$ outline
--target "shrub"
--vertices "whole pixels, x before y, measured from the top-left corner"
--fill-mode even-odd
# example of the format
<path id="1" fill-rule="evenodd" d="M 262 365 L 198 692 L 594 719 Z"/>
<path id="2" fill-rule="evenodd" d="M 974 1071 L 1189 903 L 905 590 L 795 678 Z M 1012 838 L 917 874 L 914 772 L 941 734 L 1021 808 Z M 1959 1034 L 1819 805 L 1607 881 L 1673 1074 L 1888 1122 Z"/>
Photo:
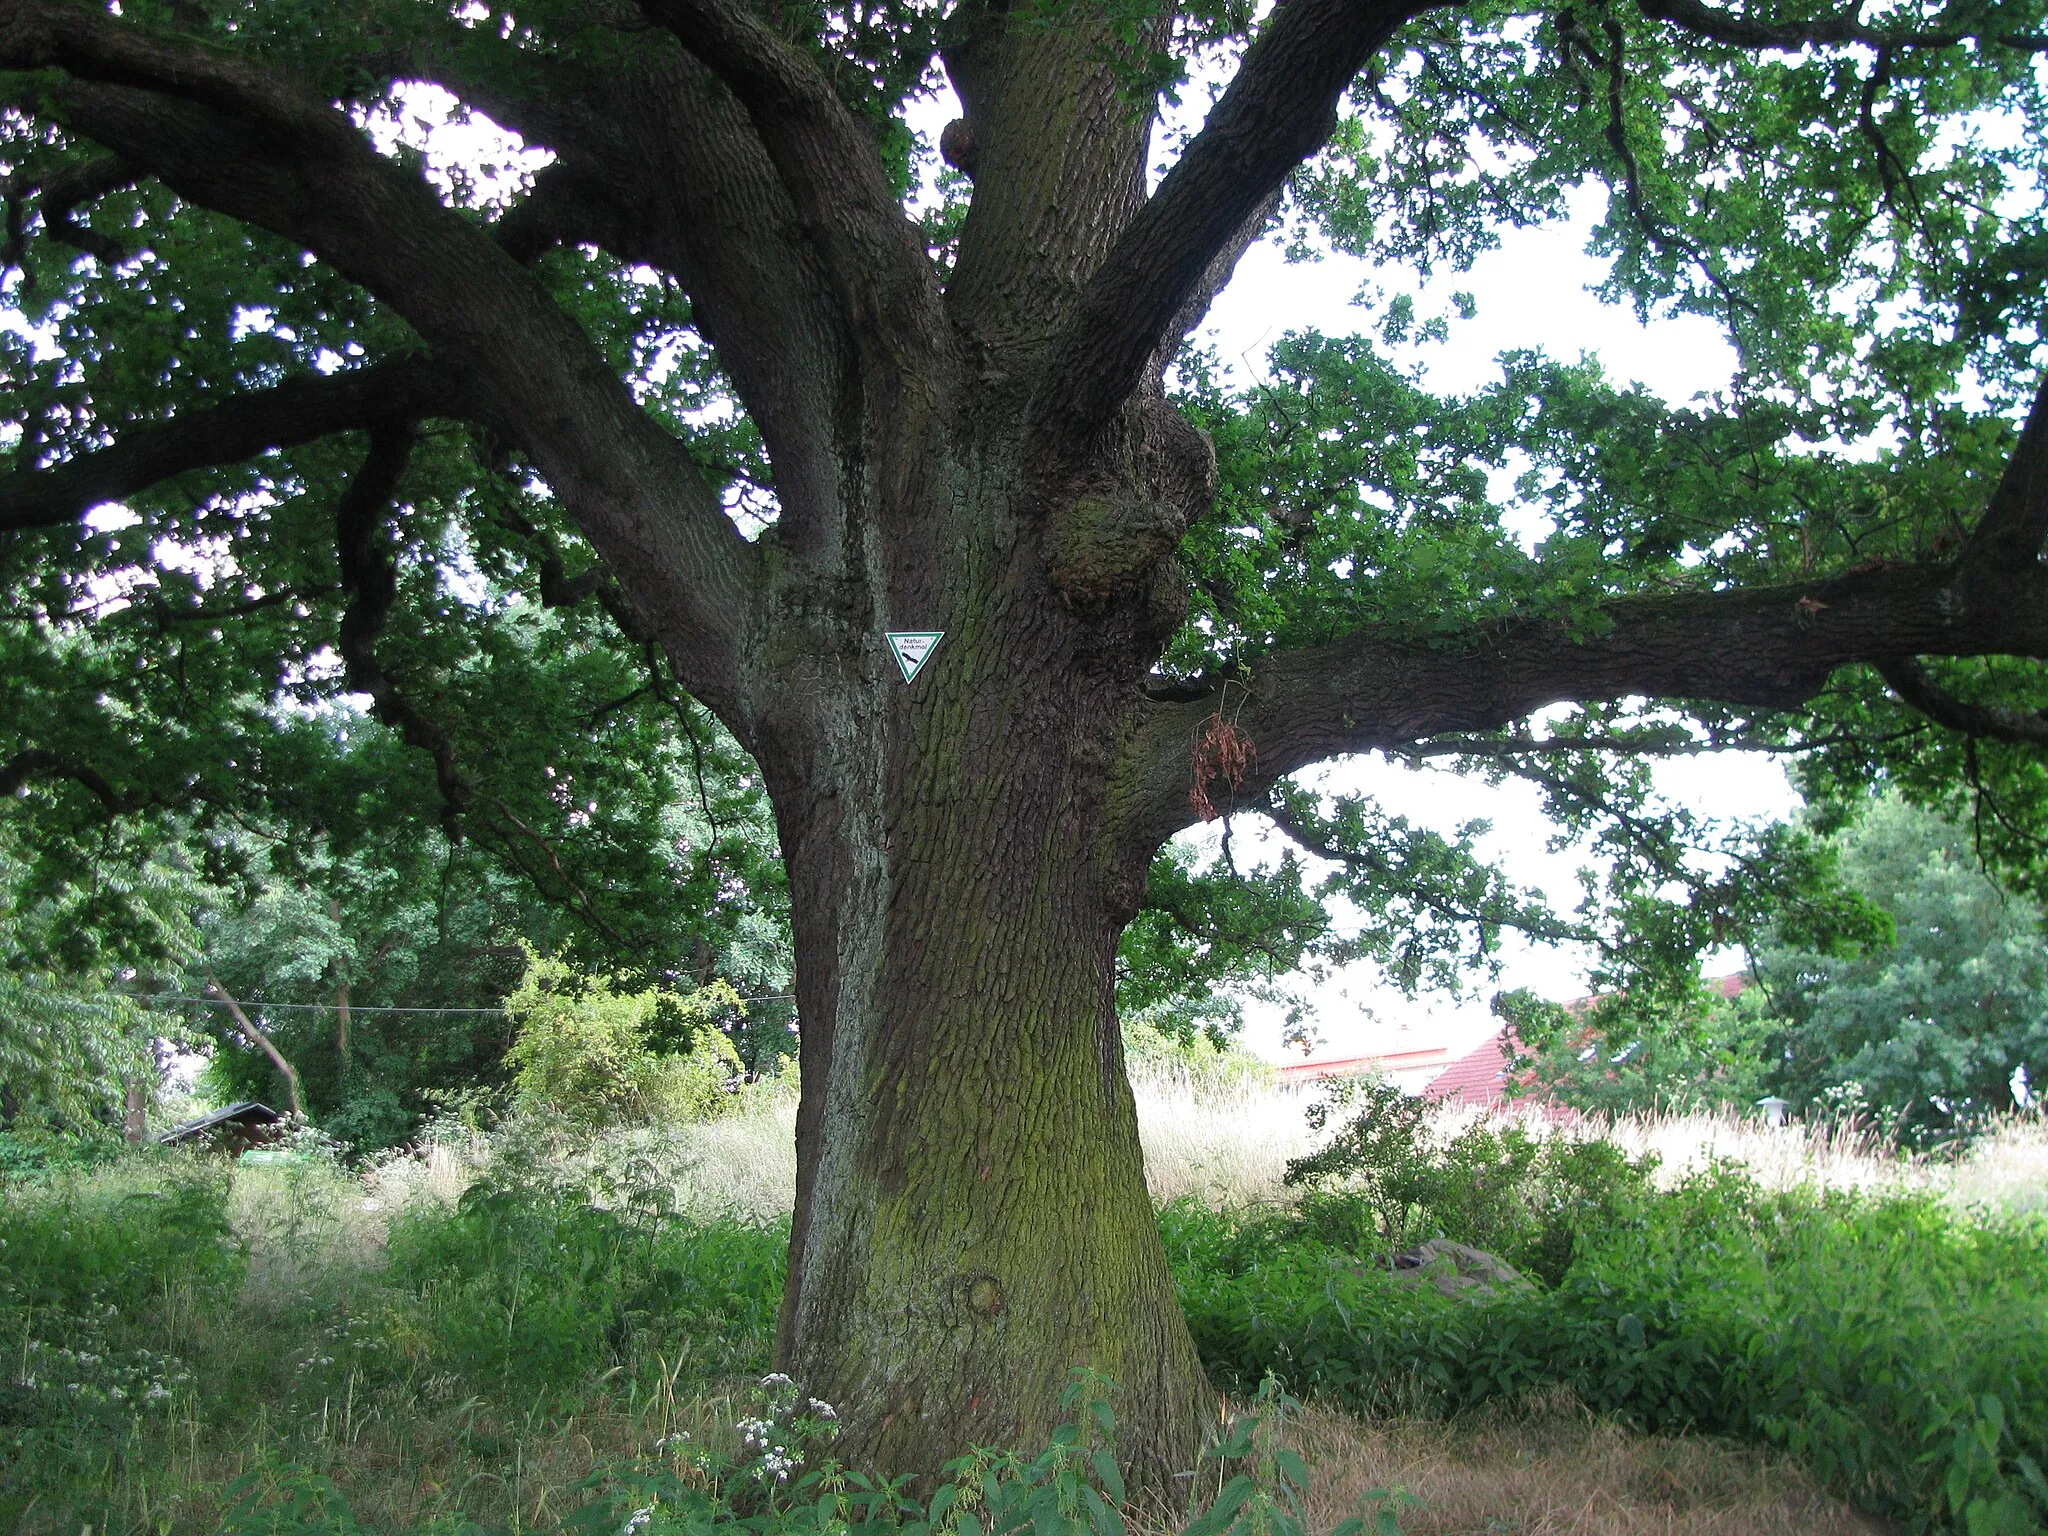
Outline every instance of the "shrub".
<path id="1" fill-rule="evenodd" d="M 1362 1254 L 1383 1254 L 1438 1235 L 1494 1252 L 1519 1268 L 1555 1284 L 1571 1266 L 1581 1233 L 1605 1231 L 1627 1217 L 1649 1193 L 1657 1159 L 1651 1154 L 1635 1160 L 1605 1141 L 1533 1136 L 1520 1126 L 1481 1122 L 1447 1138 L 1435 1130 L 1433 1107 L 1390 1084 L 1344 1084 L 1311 1114 L 1311 1123 L 1320 1130 L 1333 1110 L 1363 1104 L 1323 1148 L 1287 1164 L 1285 1181 L 1306 1191 L 1293 1227 L 1314 1239 Z"/>
<path id="2" fill-rule="evenodd" d="M 1160 1218 L 1195 1341 L 1221 1386 L 1242 1391 L 1271 1372 L 1297 1391 L 1322 1393 L 1360 1409 L 1446 1412 L 1563 1385 L 1592 1407 L 1646 1428 L 1726 1432 L 1781 1445 L 1874 1510 L 1968 1533 L 2040 1531 L 2048 1512 L 2048 1224 L 1958 1218 L 1928 1198 L 1767 1191 L 1725 1166 L 1635 1201 L 1626 1219 L 1577 1226 L 1575 1256 L 1556 1284 L 1469 1300 L 1402 1283 L 1354 1250 L 1272 1216 L 1234 1217 L 1176 1205 Z"/>
<path id="3" fill-rule="evenodd" d="M 708 1118 L 729 1109 L 740 1068 L 737 1052 L 715 1021 L 731 1010 L 743 1015 L 746 1005 L 723 980 L 684 996 L 654 988 L 636 993 L 620 992 L 609 979 L 580 977 L 562 962 L 535 957 L 506 1007 L 519 1033 L 505 1060 L 515 1072 L 515 1094 L 522 1107 L 550 1110 L 589 1130 L 608 1125 Z M 656 1038 L 672 1048 L 656 1050 Z"/>

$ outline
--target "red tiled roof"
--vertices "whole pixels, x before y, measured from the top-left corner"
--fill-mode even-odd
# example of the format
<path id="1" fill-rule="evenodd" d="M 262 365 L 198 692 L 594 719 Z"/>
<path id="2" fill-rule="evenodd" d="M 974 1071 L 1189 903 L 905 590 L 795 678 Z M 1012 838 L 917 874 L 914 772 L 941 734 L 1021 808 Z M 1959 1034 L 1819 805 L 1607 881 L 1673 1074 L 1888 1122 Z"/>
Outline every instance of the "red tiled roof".
<path id="1" fill-rule="evenodd" d="M 1504 1033 L 1490 1038 L 1473 1051 L 1449 1065 L 1444 1072 L 1431 1080 L 1423 1091 L 1423 1097 L 1433 1102 L 1452 1101 L 1474 1105 L 1492 1105 L 1501 1101 L 1505 1092 L 1507 1059 L 1506 1038 Z"/>
<path id="2" fill-rule="evenodd" d="M 1370 1073 L 1391 1073 L 1415 1070 L 1448 1060 L 1450 1054 L 1443 1046 L 1409 1051 L 1289 1064 L 1277 1069 L 1281 1083 L 1297 1083 L 1366 1075 Z"/>

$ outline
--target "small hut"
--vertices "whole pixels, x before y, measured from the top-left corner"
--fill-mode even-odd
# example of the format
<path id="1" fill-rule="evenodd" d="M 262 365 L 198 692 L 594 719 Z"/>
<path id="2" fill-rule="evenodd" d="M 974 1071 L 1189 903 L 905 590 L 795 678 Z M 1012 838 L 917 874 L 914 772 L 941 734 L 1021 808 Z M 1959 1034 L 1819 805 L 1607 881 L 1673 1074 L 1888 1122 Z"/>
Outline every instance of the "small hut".
<path id="1" fill-rule="evenodd" d="M 160 1135 L 159 1144 L 186 1146 L 199 1150 L 220 1151 L 232 1156 L 250 1148 L 264 1145 L 278 1138 L 285 1116 L 261 1103 L 245 1100 L 176 1126 Z"/>

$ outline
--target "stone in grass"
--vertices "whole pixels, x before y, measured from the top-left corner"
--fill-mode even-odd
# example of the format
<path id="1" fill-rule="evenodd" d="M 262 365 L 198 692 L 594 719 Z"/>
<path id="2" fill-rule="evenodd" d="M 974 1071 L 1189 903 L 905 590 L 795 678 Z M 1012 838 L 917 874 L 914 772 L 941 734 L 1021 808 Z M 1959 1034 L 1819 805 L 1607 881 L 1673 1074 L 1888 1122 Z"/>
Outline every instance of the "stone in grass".
<path id="1" fill-rule="evenodd" d="M 1483 1301 L 1505 1291 L 1527 1289 L 1532 1283 L 1504 1260 L 1482 1250 L 1443 1238 L 1435 1238 L 1390 1256 L 1395 1283 L 1432 1286 L 1445 1295 Z"/>

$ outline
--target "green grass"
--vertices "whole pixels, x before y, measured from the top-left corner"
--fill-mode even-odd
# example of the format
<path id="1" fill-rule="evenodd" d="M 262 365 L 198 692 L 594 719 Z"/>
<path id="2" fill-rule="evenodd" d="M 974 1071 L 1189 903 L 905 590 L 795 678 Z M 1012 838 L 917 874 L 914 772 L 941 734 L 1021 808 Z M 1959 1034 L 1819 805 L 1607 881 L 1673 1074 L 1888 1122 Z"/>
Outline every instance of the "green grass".
<path id="1" fill-rule="evenodd" d="M 328 1476 L 347 1490 L 360 1518 L 388 1530 L 468 1520 L 508 1529 L 557 1524 L 564 1493 L 608 1457 L 626 1457 L 684 1423 L 701 1428 L 722 1416 L 719 1394 L 737 1376 L 767 1367 L 787 1236 L 776 1224 L 678 1218 L 631 1208 L 600 1210 L 572 1189 L 481 1187 L 453 1208 L 425 1202 L 391 1222 L 387 1249 L 360 1220 L 361 1186 L 319 1163 L 243 1176 L 234 1197 L 224 1168 L 167 1153 L 7 1188 L 0 1206 L 0 1331 L 8 1366 L 0 1392 L 0 1524 L 27 1533 L 213 1531 L 238 1499 Z M 231 1207 L 256 1234 L 255 1252 L 230 1229 Z"/>
<path id="2" fill-rule="evenodd" d="M 237 1174 L 182 1155 L 129 1155 L 103 1167 L 55 1167 L 0 1187 L 0 1527 L 32 1535 L 162 1536 L 232 1530 L 553 1530 L 594 1496 L 599 1510 L 680 1433 L 738 1456 L 731 1426 L 772 1347 L 787 1226 L 680 1203 L 662 1177 L 604 1172 L 598 1192 L 509 1154 L 457 1203 L 418 1198 L 392 1216 L 355 1179 L 320 1161 Z M 2037 1216 L 1964 1214 L 1928 1195 L 1766 1189 L 1723 1167 L 1663 1189 L 1597 1159 L 1560 1171 L 1536 1161 L 1524 1196 L 1421 1178 L 1427 1202 L 1401 1213 L 1406 1237 L 1441 1229 L 1528 1263 L 1538 1283 L 1479 1302 L 1394 1282 L 1383 1262 L 1386 1203 L 1335 1187 L 1302 1202 L 1222 1212 L 1178 1201 L 1160 1215 L 1188 1320 L 1218 1384 L 1247 1395 L 1270 1375 L 1298 1394 L 1363 1413 L 1450 1418 L 1561 1394 L 1642 1429 L 1727 1434 L 1792 1453 L 1826 1483 L 1919 1529 L 2010 1533 L 2048 1528 L 2048 1227 Z"/>
<path id="3" fill-rule="evenodd" d="M 1864 1506 L 1929 1529 L 2028 1533 L 2048 1526 L 2048 1226 L 2034 1219 L 1960 1218 L 1927 1197 L 1767 1191 L 1725 1168 L 1640 1199 L 1626 1216 L 1579 1234 L 1577 1254 L 1557 1282 L 1471 1301 L 1400 1283 L 1369 1249 L 1319 1241 L 1295 1214 L 1230 1215 L 1177 1204 L 1161 1217 L 1189 1321 L 1214 1376 L 1235 1390 L 1273 1373 L 1295 1390 L 1364 1411 L 1448 1414 L 1550 1388 L 1566 1387 L 1590 1407 L 1646 1429 L 1720 1432 L 1782 1446 Z"/>

